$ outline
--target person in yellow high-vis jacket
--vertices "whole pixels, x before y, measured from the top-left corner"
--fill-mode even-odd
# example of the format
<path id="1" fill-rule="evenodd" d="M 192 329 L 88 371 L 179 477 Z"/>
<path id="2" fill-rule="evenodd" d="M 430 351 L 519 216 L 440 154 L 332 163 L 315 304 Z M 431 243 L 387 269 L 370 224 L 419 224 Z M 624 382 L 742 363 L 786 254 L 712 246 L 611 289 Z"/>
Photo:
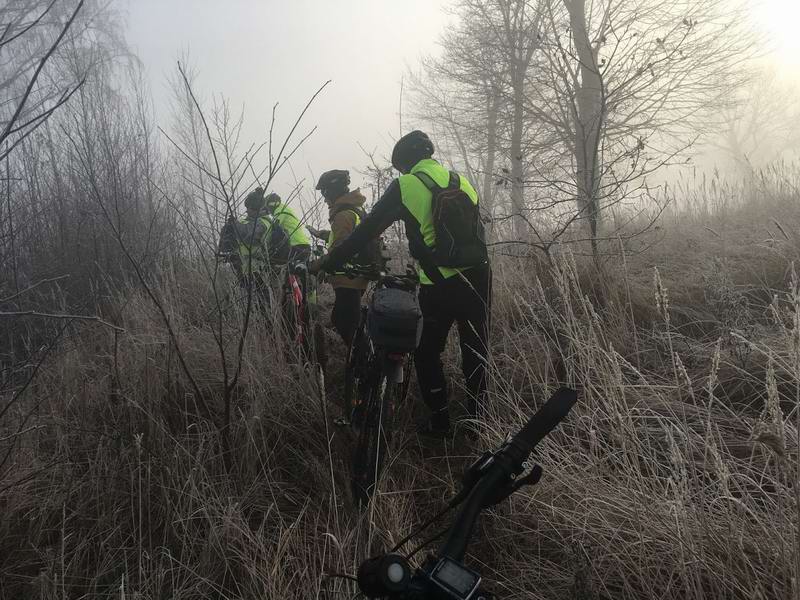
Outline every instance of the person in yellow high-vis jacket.
<path id="1" fill-rule="evenodd" d="M 256 294 L 256 298 L 266 306 L 269 304 L 268 277 L 270 261 L 269 242 L 269 233 L 272 227 L 272 217 L 265 213 L 264 202 L 264 190 L 259 187 L 247 194 L 244 202 L 246 214 L 237 220 L 232 220 L 225 226 L 219 247 L 236 251 L 236 260 L 231 260 L 241 286 Z"/>
<path id="2" fill-rule="evenodd" d="M 290 260 L 306 260 L 310 255 L 310 240 L 309 235 L 305 227 L 290 207 L 282 202 L 280 196 L 273 192 L 266 196 L 264 202 L 265 211 L 272 219 L 272 225 L 267 233 L 270 246 L 270 257 L 273 262 L 281 263 Z M 272 230 L 272 226 L 280 227 L 282 234 Z"/>
<path id="3" fill-rule="evenodd" d="M 491 271 L 483 235 L 461 236 L 463 248 L 450 248 L 461 257 L 469 257 L 456 267 L 444 265 L 440 257 L 442 246 L 438 247 L 433 207 L 434 193 L 451 190 L 473 210 L 478 220 L 478 196 L 473 186 L 462 176 L 450 172 L 433 158 L 434 146 L 425 132 L 413 131 L 397 141 L 392 154 L 392 164 L 402 174 L 392 182 L 371 211 L 344 241 L 332 250 L 322 259 L 312 264 L 311 269 L 335 272 L 371 240 L 382 233 L 390 224 L 398 220 L 404 221 L 411 254 L 418 261 L 421 285 L 419 299 L 423 315 L 423 329 L 421 342 L 415 353 L 417 377 L 423 397 L 432 415 L 420 428 L 421 433 L 437 436 L 446 436 L 450 428 L 447 385 L 440 356 L 444 349 L 449 332 L 455 322 L 458 326 L 463 370 L 467 389 L 466 410 L 468 417 L 479 418 L 485 403 L 486 393 L 489 327 L 491 308 Z"/>

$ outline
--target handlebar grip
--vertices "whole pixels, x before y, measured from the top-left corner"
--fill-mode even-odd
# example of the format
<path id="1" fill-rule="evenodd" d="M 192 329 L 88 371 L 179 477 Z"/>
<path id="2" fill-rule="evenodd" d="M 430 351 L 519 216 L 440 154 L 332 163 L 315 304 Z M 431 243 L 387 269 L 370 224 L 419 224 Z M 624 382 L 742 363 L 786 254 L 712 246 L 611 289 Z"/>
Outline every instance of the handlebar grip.
<path id="1" fill-rule="evenodd" d="M 577 391 L 563 387 L 554 393 L 546 403 L 535 413 L 524 427 L 512 438 L 510 445 L 523 454 L 519 459 L 524 461 L 537 444 L 555 428 L 567 415 L 577 400 Z"/>

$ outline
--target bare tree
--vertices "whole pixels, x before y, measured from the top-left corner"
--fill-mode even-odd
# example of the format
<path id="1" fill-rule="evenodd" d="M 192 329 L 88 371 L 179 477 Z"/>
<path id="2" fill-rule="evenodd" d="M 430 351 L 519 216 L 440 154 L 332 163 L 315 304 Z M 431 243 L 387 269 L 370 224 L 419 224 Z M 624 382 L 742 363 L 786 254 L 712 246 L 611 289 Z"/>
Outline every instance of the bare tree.
<path id="1" fill-rule="evenodd" d="M 213 418 L 220 431 L 224 459 L 229 462 L 230 425 L 256 299 L 252 286 L 245 286 L 244 307 L 239 326 L 233 334 L 224 327 L 223 317 L 225 306 L 228 301 L 225 291 L 226 282 L 219 270 L 220 265 L 214 256 L 220 223 L 235 216 L 244 193 L 257 185 L 266 190 L 291 158 L 316 129 L 312 128 L 301 137 L 294 137 L 308 109 L 329 82 L 322 85 L 311 97 L 282 141 L 273 136 L 276 119 L 276 104 L 266 141 L 252 145 L 242 152 L 240 142 L 243 115 L 234 116 L 228 103 L 222 98 L 214 101 L 210 110 L 204 108 L 194 88 L 192 74 L 179 62 L 178 67 L 177 109 L 178 140 L 162 129 L 162 133 L 176 150 L 174 160 L 189 197 L 188 201 L 177 201 L 164 189 L 161 194 L 179 215 L 193 255 L 201 266 L 211 286 L 217 318 L 210 322 L 218 353 L 222 378 L 221 384 L 222 414 L 218 416 L 212 407 L 204 407 L 204 412 Z M 148 284 L 147 278 L 137 270 L 139 280 L 158 309 L 176 347 L 181 350 L 165 303 Z M 193 374 L 187 363 L 181 358 L 182 367 L 192 382 Z M 196 206 L 202 207 L 202 219 L 194 218 Z M 195 384 L 195 395 L 201 395 Z"/>
<path id="2" fill-rule="evenodd" d="M 745 4 L 720 0 L 703 0 L 664 4 L 649 0 L 611 0 L 589 3 L 584 0 L 469 0 L 458 4 L 459 25 L 442 39 L 442 57 L 424 62 L 425 77 L 417 88 L 426 119 L 451 133 L 443 138 L 466 163 L 490 147 L 491 132 L 498 131 L 498 145 L 511 167 L 487 170 L 492 152 L 485 153 L 483 194 L 489 189 L 488 175 L 510 189 L 515 243 L 531 244 L 545 251 L 574 225 L 585 224 L 586 237 L 597 254 L 601 214 L 611 206 L 643 205 L 656 199 L 647 177 L 664 166 L 684 159 L 700 133 L 720 127 L 719 111 L 730 103 L 733 92 L 748 79 L 755 38 L 747 31 Z"/>
<path id="3" fill-rule="evenodd" d="M 714 0 L 662 4 L 648 0 L 615 0 L 589 4 L 582 0 L 546 0 L 546 32 L 542 50 L 545 68 L 532 71 L 528 110 L 558 133 L 561 145 L 554 150 L 562 157 L 567 149 L 572 159 L 563 165 L 563 177 L 549 182 L 560 193 L 577 198 L 576 216 L 586 221 L 595 254 L 601 211 L 608 206 L 631 200 L 652 199 L 646 177 L 686 153 L 694 144 L 700 132 L 719 127 L 718 112 L 730 102 L 731 95 L 749 76 L 747 65 L 754 49 L 754 37 L 747 32 L 745 4 Z"/>
<path id="4" fill-rule="evenodd" d="M 68 43 L 68 37 L 86 1 L 67 2 L 36 0 L 13 0 L 0 10 L 0 92 L 9 99 L 0 104 L 0 160 L 4 159 L 23 140 L 39 127 L 61 106 L 66 103 L 85 80 L 86 73 L 76 79 L 59 75 L 56 70 L 47 68 L 60 47 Z M 63 19 L 58 14 L 67 9 Z"/>
<path id="5" fill-rule="evenodd" d="M 468 177 L 480 185 L 483 207 L 492 213 L 496 179 L 501 178 L 510 188 L 510 211 L 516 236 L 526 238 L 524 183 L 532 153 L 529 145 L 536 137 L 531 130 L 531 122 L 525 113 L 526 76 L 533 64 L 541 39 L 541 18 L 537 2 L 510 0 L 464 0 L 456 6 L 460 21 L 458 25 L 444 33 L 441 39 L 442 55 L 424 60 L 422 73 L 412 79 L 417 98 L 417 113 L 428 121 L 436 134 L 439 145 L 444 149 L 451 148 Z"/>
<path id="6" fill-rule="evenodd" d="M 735 174 L 750 181 L 760 169 L 780 160 L 795 157 L 800 148 L 800 90 L 796 84 L 780 79 L 774 70 L 764 69 L 736 94 L 733 103 L 722 111 L 723 126 L 719 132 L 714 132 L 706 143 L 712 149 L 721 151 L 725 166 L 731 167 Z"/>

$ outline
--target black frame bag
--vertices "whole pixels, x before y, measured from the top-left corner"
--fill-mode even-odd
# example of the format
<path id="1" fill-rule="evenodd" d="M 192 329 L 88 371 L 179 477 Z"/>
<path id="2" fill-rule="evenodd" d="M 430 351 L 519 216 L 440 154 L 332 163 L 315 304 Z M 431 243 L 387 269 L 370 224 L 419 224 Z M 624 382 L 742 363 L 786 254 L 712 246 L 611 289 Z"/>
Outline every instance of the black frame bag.
<path id="1" fill-rule="evenodd" d="M 382 288 L 374 291 L 368 312 L 367 325 L 370 336 L 374 344 L 390 352 L 413 352 L 419 344 L 421 337 L 423 323 L 421 310 L 416 296 L 408 291 L 395 288 Z"/>

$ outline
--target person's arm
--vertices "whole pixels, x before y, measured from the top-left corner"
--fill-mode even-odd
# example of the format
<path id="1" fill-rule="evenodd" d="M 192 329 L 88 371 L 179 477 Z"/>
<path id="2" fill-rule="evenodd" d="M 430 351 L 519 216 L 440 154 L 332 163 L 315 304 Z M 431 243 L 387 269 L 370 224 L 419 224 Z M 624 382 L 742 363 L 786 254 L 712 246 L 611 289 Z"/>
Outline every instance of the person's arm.
<path id="1" fill-rule="evenodd" d="M 308 225 L 307 224 L 306 228 L 311 235 L 316 238 L 323 241 L 327 241 L 330 234 L 330 230 L 318 229 Z"/>
<path id="2" fill-rule="evenodd" d="M 326 271 L 332 272 L 338 269 L 356 254 L 371 240 L 378 236 L 395 221 L 403 217 L 403 206 L 399 182 L 395 178 L 370 212 L 363 220 L 341 244 L 337 244 L 322 260 L 321 268 Z"/>
<path id="3" fill-rule="evenodd" d="M 329 247 L 329 251 L 341 245 L 352 233 L 356 226 L 356 215 L 353 210 L 345 209 L 335 214 L 331 226 L 334 240 L 333 244 Z"/>

